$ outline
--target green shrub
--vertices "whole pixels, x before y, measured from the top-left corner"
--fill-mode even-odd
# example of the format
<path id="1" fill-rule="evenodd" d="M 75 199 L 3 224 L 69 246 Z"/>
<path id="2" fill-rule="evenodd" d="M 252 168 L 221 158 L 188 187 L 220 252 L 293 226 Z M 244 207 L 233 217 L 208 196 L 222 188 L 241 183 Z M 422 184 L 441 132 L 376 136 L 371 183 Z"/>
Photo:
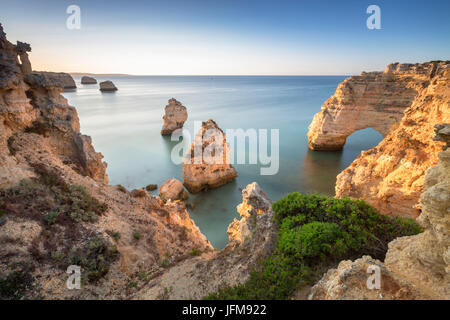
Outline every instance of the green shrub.
<path id="1" fill-rule="evenodd" d="M 135 232 L 133 235 L 134 239 L 139 240 L 142 238 L 142 234 L 139 232 Z"/>
<path id="2" fill-rule="evenodd" d="M 45 220 L 47 224 L 51 225 L 57 222 L 57 219 L 59 215 L 59 212 L 54 211 L 50 211 L 44 216 L 44 220 Z"/>
<path id="3" fill-rule="evenodd" d="M 113 236 L 114 240 L 117 241 L 121 238 L 121 236 L 119 232 L 114 232 L 112 236 Z"/>
<path id="4" fill-rule="evenodd" d="M 190 253 L 192 256 L 200 256 L 202 252 L 197 248 L 193 248 Z"/>
<path id="5" fill-rule="evenodd" d="M 83 271 L 82 275 L 87 281 L 95 283 L 96 282 L 107 274 L 109 270 L 109 266 L 118 256 L 118 251 L 114 246 L 110 246 L 104 239 L 97 237 L 89 240 L 87 246 L 73 251 L 70 253 L 67 261 L 69 265 L 77 265 L 82 267 Z"/>
<path id="6" fill-rule="evenodd" d="M 5 278 L 0 278 L 0 300 L 16 300 L 21 299 L 26 290 L 32 286 L 34 279 L 32 275 L 33 267 L 31 264 L 22 263 L 18 263 L 13 266 L 13 270 L 7 274 Z"/>
<path id="7" fill-rule="evenodd" d="M 417 224 L 412 220 L 398 217 L 392 218 L 380 214 L 372 207 L 362 200 L 338 199 L 315 195 L 305 195 L 298 193 L 292 193 L 273 204 L 274 219 L 279 228 L 275 250 L 251 274 L 247 283 L 231 287 L 226 287 L 206 297 L 206 299 L 288 299 L 295 290 L 304 285 L 313 283 L 326 269 L 335 265 L 342 259 L 353 259 L 367 254 L 383 261 L 387 248 L 387 244 L 397 237 L 416 234 L 421 231 Z"/>

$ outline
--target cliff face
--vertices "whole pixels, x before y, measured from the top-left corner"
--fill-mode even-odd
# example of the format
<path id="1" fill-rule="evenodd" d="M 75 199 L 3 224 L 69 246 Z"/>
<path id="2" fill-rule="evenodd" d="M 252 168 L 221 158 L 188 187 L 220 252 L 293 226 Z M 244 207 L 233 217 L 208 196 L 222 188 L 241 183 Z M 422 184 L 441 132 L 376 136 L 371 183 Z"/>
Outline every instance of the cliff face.
<path id="1" fill-rule="evenodd" d="M 129 283 L 135 281 L 141 283 L 164 272 L 165 266 L 187 258 L 193 249 L 205 252 L 214 250 L 190 218 L 183 203 L 165 203 L 145 192 L 133 194 L 120 186 L 109 186 L 102 155 L 94 150 L 90 137 L 81 134 L 77 112 L 60 93 L 65 84 L 52 73 L 31 72 L 30 66 L 22 64 L 28 59 L 26 52 L 9 42 L 0 24 L 0 243 L 0 278 L 8 283 L 20 279 L 19 283 L 12 283 L 20 289 L 20 297 L 28 298 L 69 299 L 127 298 L 131 293 Z M 73 264 L 82 266 L 82 290 L 69 290 L 66 286 L 67 275 L 66 267 Z M 18 297 L 16 290 L 9 292 L 5 291 L 10 295 L 2 298 Z"/>
<path id="2" fill-rule="evenodd" d="M 439 64 L 426 63 L 417 65 L 401 64 L 387 65 L 385 72 L 364 72 L 359 76 L 353 76 L 340 83 L 334 95 L 323 104 L 321 112 L 316 114 L 309 128 L 308 136 L 309 148 L 313 150 L 340 150 L 344 146 L 347 137 L 356 131 L 367 128 L 373 128 L 385 137 L 388 133 L 393 124 L 401 120 L 405 109 L 409 107 L 419 92 L 429 85 L 431 79 L 437 72 L 441 72 L 445 67 Z"/>
<path id="3" fill-rule="evenodd" d="M 422 234 L 398 238 L 390 243 L 384 264 L 367 256 L 353 262 L 349 261 L 344 261 L 339 264 L 338 268 L 329 270 L 319 282 L 312 289 L 309 299 L 448 299 L 450 295 L 450 162 L 450 124 L 440 125 L 436 128 L 438 140 L 446 142 L 445 150 L 439 153 L 439 161 L 437 166 L 433 167 L 427 171 L 425 182 L 425 189 L 420 198 L 422 212 L 417 220 L 424 230 Z M 367 272 L 368 266 L 379 266 L 381 276 L 380 289 L 369 289 L 365 283 L 370 275 Z"/>
<path id="4" fill-rule="evenodd" d="M 277 232 L 273 220 L 272 202 L 258 184 L 254 182 L 246 187 L 242 192 L 243 202 L 237 206 L 237 210 L 241 217 L 240 221 L 236 219 L 228 227 L 229 243 L 223 250 L 204 253 L 199 256 L 188 259 L 172 267 L 159 277 L 154 279 L 151 286 L 146 286 L 135 295 L 134 299 L 201 299 L 207 295 L 214 292 L 223 287 L 230 285 L 242 284 L 249 278 L 251 270 L 256 267 L 259 260 L 263 259 L 273 250 Z"/>
<path id="5" fill-rule="evenodd" d="M 375 207 L 382 213 L 416 218 L 420 212 L 417 205 L 423 189 L 426 170 L 437 163 L 437 155 L 442 146 L 441 142 L 433 141 L 433 127 L 435 123 L 450 122 L 450 64 L 442 62 L 410 66 L 404 71 L 398 71 L 402 76 L 405 71 L 413 83 L 420 83 L 422 89 L 418 91 L 410 106 L 406 108 L 400 121 L 394 125 L 384 139 L 379 145 L 367 151 L 362 152 L 351 165 L 338 175 L 336 185 L 336 197 L 348 196 L 354 198 L 362 198 Z M 388 66 L 387 70 L 389 73 L 394 66 Z M 423 72 L 417 70 L 428 70 Z M 399 69 L 400 65 L 395 70 Z"/>

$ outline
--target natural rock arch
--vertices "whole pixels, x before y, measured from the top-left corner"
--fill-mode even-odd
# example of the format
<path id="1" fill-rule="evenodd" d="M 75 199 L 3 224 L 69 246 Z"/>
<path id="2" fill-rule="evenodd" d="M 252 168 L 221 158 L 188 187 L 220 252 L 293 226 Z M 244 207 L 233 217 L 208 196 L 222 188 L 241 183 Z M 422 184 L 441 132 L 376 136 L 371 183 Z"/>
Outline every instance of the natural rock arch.
<path id="1" fill-rule="evenodd" d="M 433 72 L 432 65 L 411 65 L 393 64 L 388 66 L 384 72 L 364 72 L 359 76 L 353 76 L 340 83 L 335 92 L 323 105 L 321 111 L 315 115 L 309 128 L 308 137 L 309 148 L 313 150 L 333 151 L 342 149 L 348 136 L 357 131 L 367 128 L 371 128 L 381 133 L 384 138 L 394 124 L 400 121 L 406 108 L 410 106 L 419 91 L 429 84 L 430 77 Z"/>

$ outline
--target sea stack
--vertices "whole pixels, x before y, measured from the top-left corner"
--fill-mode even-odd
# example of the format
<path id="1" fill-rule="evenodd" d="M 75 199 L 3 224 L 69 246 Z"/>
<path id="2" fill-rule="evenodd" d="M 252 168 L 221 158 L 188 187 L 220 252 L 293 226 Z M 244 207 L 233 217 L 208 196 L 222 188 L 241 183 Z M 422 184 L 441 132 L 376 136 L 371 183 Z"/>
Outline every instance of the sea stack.
<path id="1" fill-rule="evenodd" d="M 188 117 L 187 111 L 186 107 L 181 104 L 180 102 L 173 98 L 169 100 L 168 99 L 168 103 L 165 108 L 165 114 L 163 117 L 164 123 L 161 132 L 162 135 L 169 135 L 177 129 L 182 128 L 184 124 Z"/>
<path id="2" fill-rule="evenodd" d="M 236 170 L 230 163 L 230 148 L 226 140 L 225 134 L 212 119 L 202 123 L 202 129 L 194 136 L 194 142 L 190 147 L 184 158 L 183 165 L 183 173 L 184 185 L 191 193 L 195 193 L 218 187 L 230 182 L 237 176 Z"/>
<path id="3" fill-rule="evenodd" d="M 38 74 L 45 78 L 46 79 L 51 79 L 60 83 L 60 86 L 62 86 L 64 90 L 71 89 L 77 89 L 76 84 L 74 80 L 70 74 L 62 72 L 50 72 L 38 71 L 34 71 L 33 74 Z"/>
<path id="4" fill-rule="evenodd" d="M 116 86 L 114 85 L 112 81 L 107 80 L 107 81 L 100 82 L 100 91 L 105 92 L 113 92 L 118 90 Z"/>
<path id="5" fill-rule="evenodd" d="M 83 76 L 81 79 L 81 83 L 84 84 L 97 84 L 97 80 L 94 78 L 87 76 Z"/>

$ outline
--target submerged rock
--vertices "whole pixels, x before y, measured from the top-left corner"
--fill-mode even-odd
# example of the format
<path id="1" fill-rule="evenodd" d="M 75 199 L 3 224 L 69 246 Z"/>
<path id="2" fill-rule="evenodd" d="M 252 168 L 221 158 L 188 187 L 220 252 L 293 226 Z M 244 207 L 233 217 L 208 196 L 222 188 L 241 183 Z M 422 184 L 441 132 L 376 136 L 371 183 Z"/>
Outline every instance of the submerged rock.
<path id="1" fill-rule="evenodd" d="M 230 163 L 230 148 L 226 140 L 225 134 L 212 119 L 202 123 L 202 129 L 194 136 L 194 142 L 190 147 L 184 158 L 183 165 L 183 174 L 184 184 L 191 193 L 195 193 L 218 187 L 230 182 L 237 176 L 236 170 Z"/>
<path id="2" fill-rule="evenodd" d="M 165 108 L 165 114 L 163 117 L 164 123 L 161 132 L 162 135 L 169 135 L 177 129 L 182 128 L 184 124 L 188 117 L 187 111 L 186 107 L 181 104 L 180 102 L 173 98 L 168 101 L 168 103 Z"/>
<path id="3" fill-rule="evenodd" d="M 97 84 L 97 80 L 95 78 L 87 76 L 83 76 L 81 79 L 81 83 L 84 84 Z"/>
<path id="4" fill-rule="evenodd" d="M 161 200 L 166 201 L 173 200 L 171 201 L 180 200 L 186 200 L 188 197 L 188 195 L 184 188 L 182 183 L 177 179 L 173 178 L 173 179 L 168 180 L 160 187 L 159 194 Z"/>
<path id="5" fill-rule="evenodd" d="M 116 91 L 118 90 L 116 86 L 114 85 L 112 81 L 107 80 L 107 81 L 100 82 L 100 91 L 105 92 L 111 92 Z"/>

